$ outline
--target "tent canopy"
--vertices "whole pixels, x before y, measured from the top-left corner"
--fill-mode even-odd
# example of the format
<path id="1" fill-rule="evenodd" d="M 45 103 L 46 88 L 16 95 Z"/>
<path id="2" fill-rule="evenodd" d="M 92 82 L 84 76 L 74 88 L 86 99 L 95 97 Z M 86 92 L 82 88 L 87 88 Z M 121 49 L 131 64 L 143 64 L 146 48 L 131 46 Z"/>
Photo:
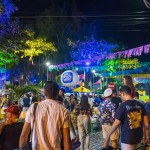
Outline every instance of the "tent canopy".
<path id="1" fill-rule="evenodd" d="M 92 92 L 92 91 L 82 86 L 79 87 L 73 90 L 73 92 L 81 92 L 85 93 Z"/>

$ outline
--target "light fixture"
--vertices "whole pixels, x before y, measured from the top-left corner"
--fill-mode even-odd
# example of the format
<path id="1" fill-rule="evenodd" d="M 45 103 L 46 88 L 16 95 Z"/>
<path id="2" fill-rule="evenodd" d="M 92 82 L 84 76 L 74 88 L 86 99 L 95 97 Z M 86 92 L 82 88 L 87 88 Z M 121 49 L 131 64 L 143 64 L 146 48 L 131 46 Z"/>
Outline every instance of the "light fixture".
<path id="1" fill-rule="evenodd" d="M 90 62 L 86 62 L 86 65 L 89 66 L 90 64 Z"/>
<path id="2" fill-rule="evenodd" d="M 94 70 L 92 70 L 92 73 L 96 73 L 96 71 Z"/>
<path id="3" fill-rule="evenodd" d="M 76 71 L 78 71 L 78 68 L 75 68 Z"/>
<path id="4" fill-rule="evenodd" d="M 49 66 L 50 64 L 50 62 L 46 62 L 46 66 Z"/>

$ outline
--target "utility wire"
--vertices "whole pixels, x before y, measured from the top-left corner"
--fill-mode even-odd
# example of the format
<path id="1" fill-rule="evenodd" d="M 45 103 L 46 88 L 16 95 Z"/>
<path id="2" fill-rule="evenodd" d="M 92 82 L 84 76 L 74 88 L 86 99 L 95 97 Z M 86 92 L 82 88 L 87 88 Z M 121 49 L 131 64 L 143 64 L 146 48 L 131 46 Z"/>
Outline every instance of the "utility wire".
<path id="1" fill-rule="evenodd" d="M 74 16 L 58 16 L 60 15 L 56 16 L 48 15 L 34 16 L 12 16 L 9 18 L 28 18 L 28 19 L 32 18 L 30 19 L 35 18 L 96 18 L 111 17 L 145 17 L 143 16 L 149 17 L 150 15 L 150 14 L 138 15 L 133 15 L 132 14 L 130 15 L 131 14 L 127 15 L 122 14 L 124 15 L 118 14 L 120 15 L 96 15 L 92 16 L 88 15 Z M 4 18 L 6 17 L 2 17 L 0 18 Z"/>

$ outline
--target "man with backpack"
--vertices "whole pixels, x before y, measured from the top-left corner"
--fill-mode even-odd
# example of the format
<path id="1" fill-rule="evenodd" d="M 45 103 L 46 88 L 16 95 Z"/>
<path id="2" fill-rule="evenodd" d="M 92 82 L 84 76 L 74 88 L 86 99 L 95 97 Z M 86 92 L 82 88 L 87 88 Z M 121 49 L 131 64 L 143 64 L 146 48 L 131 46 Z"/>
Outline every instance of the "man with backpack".
<path id="1" fill-rule="evenodd" d="M 59 87 L 56 82 L 51 81 L 47 81 L 44 88 L 46 98 L 47 99 L 37 104 L 36 113 L 34 113 L 34 104 L 31 105 L 27 112 L 24 126 L 20 137 L 19 146 L 21 148 L 23 148 L 27 142 L 27 141 L 30 131 L 32 131 L 32 138 L 31 136 L 32 142 L 32 149 L 35 150 L 61 150 L 61 145 L 63 145 L 63 149 L 66 150 L 71 150 L 70 134 L 69 125 L 70 125 L 69 120 L 70 116 L 68 110 L 64 108 L 64 106 L 59 103 L 57 99 L 59 92 Z M 30 130 L 32 126 L 33 130 Z"/>

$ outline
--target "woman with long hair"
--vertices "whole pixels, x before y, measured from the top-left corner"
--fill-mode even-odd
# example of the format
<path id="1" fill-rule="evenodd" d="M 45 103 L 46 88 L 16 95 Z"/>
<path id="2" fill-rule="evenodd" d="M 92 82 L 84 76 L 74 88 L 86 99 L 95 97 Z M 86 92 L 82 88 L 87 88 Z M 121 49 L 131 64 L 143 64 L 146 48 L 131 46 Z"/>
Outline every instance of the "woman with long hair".
<path id="1" fill-rule="evenodd" d="M 89 150 L 90 142 L 90 115 L 92 115 L 92 111 L 89 103 L 88 102 L 88 97 L 86 95 L 82 95 L 81 98 L 79 106 L 79 111 L 80 109 L 79 113 L 80 112 L 77 120 L 78 126 L 79 138 L 81 143 L 80 148 L 80 150 Z M 84 146 L 84 141 L 86 142 L 85 145 L 85 149 Z"/>
<path id="2" fill-rule="evenodd" d="M 125 76 L 124 75 L 123 80 L 124 85 L 126 85 L 130 87 L 131 91 L 132 97 L 134 97 L 135 89 L 134 84 L 133 86 L 133 81 L 131 76 Z"/>

